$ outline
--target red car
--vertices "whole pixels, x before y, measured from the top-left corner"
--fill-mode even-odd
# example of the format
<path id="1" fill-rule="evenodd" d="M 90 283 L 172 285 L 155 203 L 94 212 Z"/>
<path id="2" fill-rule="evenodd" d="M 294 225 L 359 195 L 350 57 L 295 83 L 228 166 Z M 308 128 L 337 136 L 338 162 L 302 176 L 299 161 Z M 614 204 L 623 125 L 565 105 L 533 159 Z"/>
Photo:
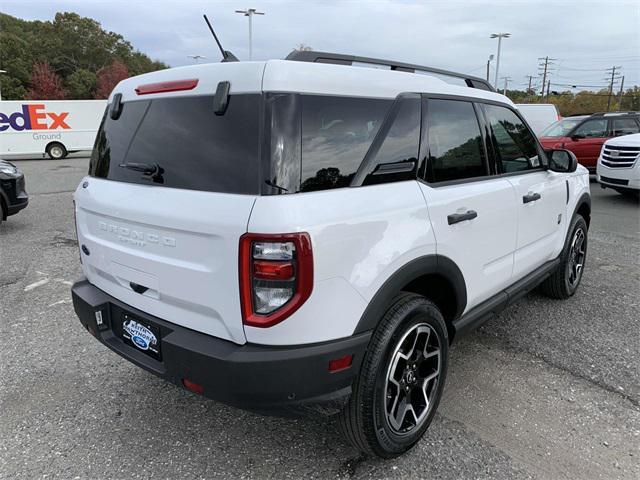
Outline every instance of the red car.
<path id="1" fill-rule="evenodd" d="M 588 168 L 590 172 L 595 173 L 598 158 L 603 144 L 608 138 L 640 132 L 640 112 L 616 112 L 614 113 L 597 113 L 590 116 L 582 116 L 568 117 L 554 123 L 541 132 L 539 140 L 545 149 L 566 149 L 572 151 L 576 156 L 579 163 Z"/>

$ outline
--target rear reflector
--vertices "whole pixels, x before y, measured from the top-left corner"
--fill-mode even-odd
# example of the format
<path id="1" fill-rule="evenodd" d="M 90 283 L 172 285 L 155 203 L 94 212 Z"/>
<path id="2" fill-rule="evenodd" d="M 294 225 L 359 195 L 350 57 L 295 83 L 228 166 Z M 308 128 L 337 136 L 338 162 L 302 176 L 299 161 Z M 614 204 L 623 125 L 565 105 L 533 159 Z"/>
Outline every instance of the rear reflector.
<path id="1" fill-rule="evenodd" d="M 198 84 L 198 79 L 188 79 L 186 80 L 182 80 L 162 82 L 141 85 L 134 89 L 138 95 L 143 95 L 157 93 L 191 90 L 195 88 Z"/>
<path id="2" fill-rule="evenodd" d="M 186 389 L 194 393 L 201 395 L 203 395 L 204 391 L 204 387 L 203 386 L 192 381 L 188 379 L 185 378 L 181 380 L 183 384 Z"/>
<path id="3" fill-rule="evenodd" d="M 334 373 L 346 369 L 350 367 L 352 363 L 353 355 L 349 354 L 337 359 L 331 360 L 329 363 L 329 372 Z"/>
<path id="4" fill-rule="evenodd" d="M 254 267 L 254 277 L 256 278 L 270 280 L 288 280 L 292 278 L 294 274 L 293 264 L 290 262 L 276 262 L 255 260 L 253 265 Z"/>

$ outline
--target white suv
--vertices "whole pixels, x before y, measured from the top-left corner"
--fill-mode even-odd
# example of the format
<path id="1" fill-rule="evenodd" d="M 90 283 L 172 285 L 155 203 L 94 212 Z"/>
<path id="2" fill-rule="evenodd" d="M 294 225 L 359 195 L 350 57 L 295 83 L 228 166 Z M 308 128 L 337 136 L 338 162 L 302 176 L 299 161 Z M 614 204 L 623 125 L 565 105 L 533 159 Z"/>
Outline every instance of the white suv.
<path id="1" fill-rule="evenodd" d="M 590 212 L 589 175 L 569 151 L 544 152 L 513 104 L 480 79 L 429 68 L 388 62 L 387 69 L 356 67 L 350 63 L 386 63 L 378 60 L 302 51 L 282 60 L 194 65 L 146 74 L 123 81 L 113 91 L 94 147 L 89 172 L 75 191 L 76 222 L 84 277 L 73 286 L 74 307 L 83 325 L 103 344 L 135 364 L 174 383 L 228 404 L 261 412 L 337 412 L 346 437 L 361 450 L 384 457 L 397 456 L 415 445 L 431 422 L 445 385 L 450 341 L 483 322 L 538 285 L 553 298 L 566 298 L 574 294 L 583 274 Z M 445 74 L 460 86 L 438 79 Z"/>
<path id="2" fill-rule="evenodd" d="M 640 193 L 640 134 L 632 134 L 613 138 L 605 142 L 598 159 L 597 168 L 597 175 L 598 181 L 603 188 L 611 188 L 626 196 L 637 197 Z"/>

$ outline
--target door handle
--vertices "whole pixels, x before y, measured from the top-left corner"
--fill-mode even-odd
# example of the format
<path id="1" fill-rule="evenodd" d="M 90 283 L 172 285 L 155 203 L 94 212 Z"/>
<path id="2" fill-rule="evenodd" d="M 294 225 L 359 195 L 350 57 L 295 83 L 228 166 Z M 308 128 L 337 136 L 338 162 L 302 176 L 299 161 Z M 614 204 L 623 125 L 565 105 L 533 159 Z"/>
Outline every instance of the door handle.
<path id="1" fill-rule="evenodd" d="M 541 195 L 538 193 L 527 193 L 529 194 L 523 196 L 523 203 L 526 204 L 531 202 L 536 201 L 541 199 Z"/>
<path id="2" fill-rule="evenodd" d="M 473 210 L 469 210 L 464 213 L 457 213 L 451 214 L 447 216 L 448 224 L 450 225 L 464 221 L 468 220 L 472 220 L 478 216 L 477 212 Z"/>

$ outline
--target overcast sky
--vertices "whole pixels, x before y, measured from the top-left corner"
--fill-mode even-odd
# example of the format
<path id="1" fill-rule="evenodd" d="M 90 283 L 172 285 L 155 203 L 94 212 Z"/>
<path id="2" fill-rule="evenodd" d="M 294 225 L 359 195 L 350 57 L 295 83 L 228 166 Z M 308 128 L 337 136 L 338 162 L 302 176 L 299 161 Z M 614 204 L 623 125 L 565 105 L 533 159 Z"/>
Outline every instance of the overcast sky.
<path id="1" fill-rule="evenodd" d="M 319 50 L 391 59 L 455 70 L 479 76 L 485 76 L 488 56 L 496 53 L 497 41 L 489 38 L 492 32 L 510 32 L 512 37 L 503 41 L 500 76 L 511 76 L 510 88 L 525 88 L 528 81 L 525 75 L 538 75 L 538 57 L 550 56 L 556 59 L 550 78 L 556 90 L 564 89 L 563 84 L 582 85 L 589 90 L 607 85 L 605 69 L 619 65 L 625 78 L 625 86 L 640 85 L 640 2 L 618 0 L 584 1 L 414 1 L 369 0 L 355 1 L 247 1 L 82 0 L 35 1 L 31 0 L 1 0 L 0 11 L 25 19 L 51 20 L 57 11 L 72 11 L 99 21 L 104 28 L 121 34 L 138 49 L 152 57 L 174 66 L 193 63 L 188 54 L 206 55 L 208 61 L 218 61 L 220 56 L 202 18 L 203 13 L 208 14 L 224 46 L 242 60 L 248 58 L 248 27 L 246 18 L 233 12 L 238 9 L 255 8 L 267 14 L 254 18 L 253 59 L 284 58 L 296 45 L 303 43 Z"/>

